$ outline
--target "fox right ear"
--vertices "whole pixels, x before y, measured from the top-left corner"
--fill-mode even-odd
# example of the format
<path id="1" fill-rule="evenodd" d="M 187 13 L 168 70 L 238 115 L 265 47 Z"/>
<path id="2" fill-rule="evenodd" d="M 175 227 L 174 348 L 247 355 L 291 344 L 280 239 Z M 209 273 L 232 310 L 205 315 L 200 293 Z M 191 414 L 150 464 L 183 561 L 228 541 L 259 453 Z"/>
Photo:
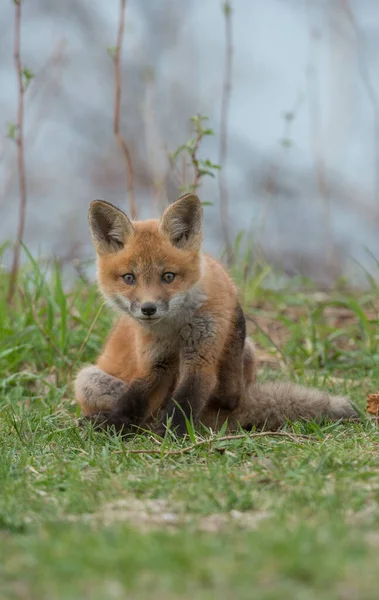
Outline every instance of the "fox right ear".
<path id="1" fill-rule="evenodd" d="M 92 240 L 96 251 L 100 254 L 107 254 L 116 252 L 122 249 L 130 236 L 134 235 L 134 229 L 132 223 L 124 212 L 107 202 L 99 200 L 96 200 L 91 203 L 89 211 L 89 222 Z"/>
<path id="2" fill-rule="evenodd" d="M 161 217 L 160 228 L 164 235 L 169 239 L 172 244 L 178 248 L 188 250 L 200 250 L 203 235 L 202 230 L 203 212 L 200 200 L 196 194 L 189 193 L 180 197 L 167 208 Z"/>

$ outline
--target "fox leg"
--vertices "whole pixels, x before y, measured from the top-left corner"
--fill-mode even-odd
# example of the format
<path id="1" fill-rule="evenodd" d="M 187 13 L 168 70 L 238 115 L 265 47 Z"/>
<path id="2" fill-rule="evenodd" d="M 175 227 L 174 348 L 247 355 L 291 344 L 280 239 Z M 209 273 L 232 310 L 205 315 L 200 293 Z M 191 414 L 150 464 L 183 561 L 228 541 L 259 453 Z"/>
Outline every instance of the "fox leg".
<path id="1" fill-rule="evenodd" d="M 213 409 L 229 410 L 233 410 L 237 407 L 246 388 L 255 378 L 254 346 L 250 339 L 246 337 L 246 320 L 239 302 L 236 306 L 234 320 L 232 324 L 218 368 L 218 381 L 217 386 L 210 400 L 209 404 Z"/>
<path id="2" fill-rule="evenodd" d="M 177 435 L 181 436 L 185 434 L 187 430 L 186 425 L 186 419 L 191 419 L 196 424 L 202 411 L 210 398 L 217 382 L 217 375 L 212 367 L 196 364 L 186 365 L 177 386 L 167 404 L 160 417 L 162 428 L 168 418 L 172 418 L 172 428 L 176 431 Z"/>
<path id="3" fill-rule="evenodd" d="M 163 420 L 168 417 L 172 417 L 172 425 L 178 434 L 184 434 L 186 430 L 185 420 L 191 417 L 195 423 L 207 407 L 216 410 L 231 411 L 236 409 L 245 393 L 246 387 L 251 384 L 255 376 L 254 348 L 252 343 L 246 336 L 246 323 L 242 308 L 237 304 L 231 330 L 225 333 L 211 320 L 205 315 L 201 315 L 190 325 L 182 330 L 183 353 L 178 383 L 171 399 L 163 412 Z"/>
<path id="4" fill-rule="evenodd" d="M 80 370 L 77 376 L 74 384 L 75 398 L 82 410 L 83 415 L 87 417 L 102 412 L 111 412 L 115 407 L 121 398 L 126 394 L 128 387 L 123 381 L 107 373 L 94 365 L 90 365 Z"/>
<path id="5" fill-rule="evenodd" d="M 219 429 L 223 423 L 227 420 L 234 422 L 235 418 L 243 414 L 246 421 L 246 413 L 251 416 L 249 391 L 256 380 L 256 361 L 254 344 L 250 338 L 245 339 L 241 361 L 242 365 L 239 386 L 239 395 L 236 402 L 231 403 L 230 387 L 228 385 L 229 380 L 235 380 L 237 376 L 237 370 L 230 369 L 222 372 L 224 376 L 224 388 L 222 388 L 222 380 L 219 376 L 217 392 L 213 394 L 209 402 L 203 410 L 200 416 L 201 423 L 215 430 Z M 227 396 L 224 390 L 229 390 Z"/>
<path id="6" fill-rule="evenodd" d="M 218 366 L 218 378 L 217 385 L 209 401 L 209 405 L 216 408 L 228 410 L 233 410 L 238 404 L 244 389 L 243 380 L 243 358 L 246 333 L 246 324 L 244 314 L 239 303 L 235 307 L 235 312 Z"/>
<path id="7" fill-rule="evenodd" d="M 227 352 L 224 356 L 219 371 L 218 384 L 216 390 L 210 400 L 209 404 L 212 409 L 231 410 L 236 409 L 248 386 L 256 380 L 256 363 L 253 343 L 249 338 L 245 338 L 242 352 L 233 344 L 229 346 Z"/>

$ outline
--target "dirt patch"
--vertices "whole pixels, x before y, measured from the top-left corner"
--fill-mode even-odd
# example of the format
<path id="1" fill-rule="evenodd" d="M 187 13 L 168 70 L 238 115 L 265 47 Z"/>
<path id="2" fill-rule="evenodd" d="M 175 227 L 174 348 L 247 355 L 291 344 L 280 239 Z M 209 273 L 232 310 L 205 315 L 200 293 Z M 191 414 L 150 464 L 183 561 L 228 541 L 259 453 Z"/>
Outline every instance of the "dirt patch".
<path id="1" fill-rule="evenodd" d="M 216 532 L 231 526 L 236 526 L 242 529 L 255 529 L 261 521 L 269 517 L 269 513 L 265 511 L 245 512 L 234 510 L 227 513 L 215 513 L 204 516 L 186 513 L 180 504 L 174 504 L 162 499 L 137 500 L 139 499 L 123 499 L 110 503 L 105 504 L 100 510 L 92 514 L 72 515 L 67 515 L 66 519 L 70 522 L 96 523 L 106 526 L 121 522 L 126 522 L 138 530 L 165 529 L 174 530 L 185 525 L 192 526 L 201 531 Z"/>
<path id="2" fill-rule="evenodd" d="M 321 312 L 318 316 L 318 323 L 323 325 L 327 331 L 340 331 L 340 335 L 334 339 L 333 344 L 340 350 L 353 350 L 357 348 L 362 337 L 361 325 L 356 311 L 344 306 L 333 306 L 333 295 L 318 292 L 308 294 L 301 305 L 294 305 L 288 304 L 277 311 L 277 303 L 269 301 L 258 303 L 246 311 L 248 333 L 256 343 L 258 331 L 262 331 L 272 343 L 272 348 L 268 349 L 260 348 L 257 343 L 257 359 L 260 364 L 275 369 L 280 369 L 282 360 L 279 349 L 283 348 L 293 335 L 292 327 L 288 327 L 288 323 L 296 324 L 302 321 L 310 321 L 310 311 L 317 309 Z M 368 322 L 377 322 L 379 310 L 379 300 L 373 299 L 362 307 Z"/>

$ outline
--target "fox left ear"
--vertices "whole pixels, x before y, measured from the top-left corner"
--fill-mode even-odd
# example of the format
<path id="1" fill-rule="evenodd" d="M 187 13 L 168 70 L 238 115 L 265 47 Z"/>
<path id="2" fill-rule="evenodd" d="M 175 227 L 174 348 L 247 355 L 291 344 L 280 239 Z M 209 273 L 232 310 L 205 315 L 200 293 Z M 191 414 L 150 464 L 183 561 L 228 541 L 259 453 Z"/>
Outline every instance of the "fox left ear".
<path id="1" fill-rule="evenodd" d="M 173 245 L 181 249 L 192 250 L 199 250 L 203 239 L 203 211 L 200 200 L 196 194 L 186 194 L 179 198 L 167 208 L 162 216 L 160 224 L 160 229 Z"/>
<path id="2" fill-rule="evenodd" d="M 92 240 L 96 250 L 100 254 L 108 254 L 116 252 L 122 249 L 130 238 L 134 235 L 134 227 L 125 213 L 106 201 L 96 200 L 91 203 L 89 213 L 89 222 Z"/>

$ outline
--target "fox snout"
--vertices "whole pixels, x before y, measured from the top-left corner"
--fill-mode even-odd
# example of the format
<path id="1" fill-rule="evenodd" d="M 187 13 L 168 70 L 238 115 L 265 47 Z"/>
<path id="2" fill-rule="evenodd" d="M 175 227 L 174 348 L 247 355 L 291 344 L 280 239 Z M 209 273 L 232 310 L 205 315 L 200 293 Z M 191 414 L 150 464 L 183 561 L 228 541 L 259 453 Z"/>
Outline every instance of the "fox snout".
<path id="1" fill-rule="evenodd" d="M 146 302 L 141 305 L 141 310 L 142 314 L 148 317 L 151 317 L 156 314 L 157 310 L 157 307 L 155 303 L 151 302 Z"/>
<path id="2" fill-rule="evenodd" d="M 184 307 L 186 296 L 182 294 L 179 294 L 170 299 L 138 299 L 130 300 L 125 295 L 119 294 L 109 296 L 109 299 L 114 306 L 120 311 L 128 314 L 139 321 L 151 322 L 165 318 L 175 318 L 178 313 Z"/>
<path id="3" fill-rule="evenodd" d="M 135 319 L 146 321 L 150 321 L 159 320 L 167 315 L 169 309 L 167 300 L 157 299 L 144 299 L 140 300 L 135 298 L 130 304 L 130 313 Z"/>

